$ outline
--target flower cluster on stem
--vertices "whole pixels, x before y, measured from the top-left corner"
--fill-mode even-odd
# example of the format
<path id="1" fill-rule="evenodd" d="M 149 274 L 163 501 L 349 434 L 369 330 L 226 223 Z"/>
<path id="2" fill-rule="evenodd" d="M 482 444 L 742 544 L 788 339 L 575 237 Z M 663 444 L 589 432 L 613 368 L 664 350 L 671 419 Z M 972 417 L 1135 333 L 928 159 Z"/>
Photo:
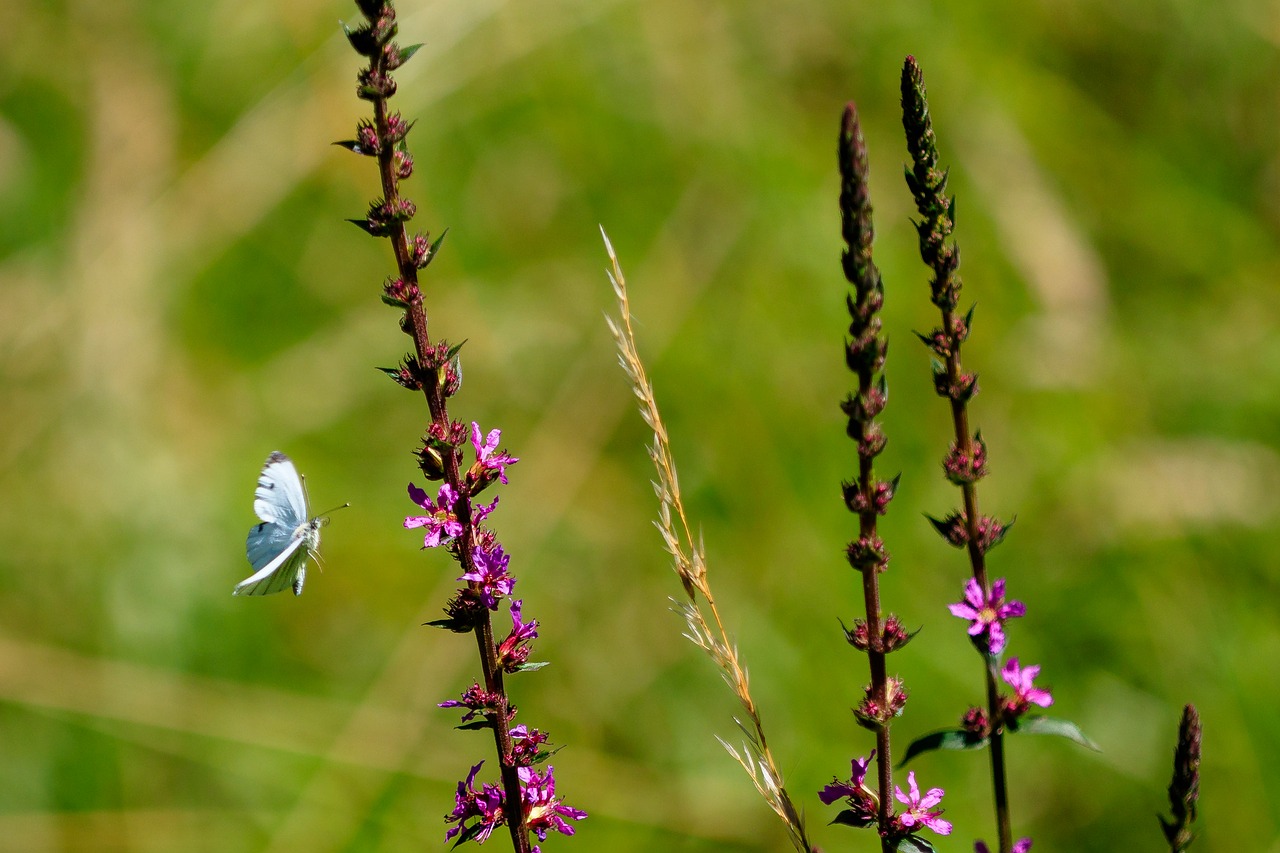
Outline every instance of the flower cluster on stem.
<path id="1" fill-rule="evenodd" d="M 399 386 L 424 395 L 431 416 L 421 446 L 414 451 L 424 478 L 441 483 L 434 495 L 410 482 L 409 497 L 424 513 L 404 518 L 404 528 L 423 530 L 423 548 L 444 548 L 459 565 L 462 585 L 446 607 L 447 618 L 430 624 L 475 636 L 483 676 L 458 698 L 439 703 L 444 708 L 464 708 L 466 728 L 488 728 L 493 735 L 501 781 L 474 786 L 483 761 L 476 764 L 458 785 L 454 811 L 446 817 L 446 840 L 485 842 L 498 826 L 507 825 L 516 853 L 538 851 L 529 834 L 543 841 L 550 829 L 571 836 L 575 829 L 563 819 L 581 820 L 586 813 L 563 804 L 556 796 L 552 767 L 534 769 L 548 757 L 545 733 L 511 725 L 517 710 L 508 697 L 503 675 L 539 668 L 528 662 L 531 640 L 537 637 L 537 620 L 524 621 L 519 600 L 509 604 L 513 627 L 506 638 L 496 642 L 491 616 L 511 593 L 517 580 L 508 571 L 510 558 L 492 530 L 482 525 L 497 507 L 498 499 L 482 504 L 477 496 L 495 483 L 507 484 L 507 467 L 519 461 L 498 448 L 501 434 L 496 428 L 484 435 L 478 424 L 466 425 L 449 417 L 448 400 L 461 388 L 460 346 L 431 339 L 418 276 L 434 258 L 443 240 L 407 230 L 417 206 L 401 194 L 400 183 L 411 176 L 414 164 L 405 141 L 413 125 L 388 106 L 396 90 L 393 72 L 411 58 L 419 46 L 401 47 L 394 41 L 397 31 L 396 12 L 390 0 L 356 0 L 365 23 L 345 29 L 350 45 L 369 63 L 358 72 L 357 96 L 372 105 L 373 116 L 358 123 L 355 138 L 335 144 L 376 161 L 383 195 L 371 203 L 364 218 L 351 221 L 372 236 L 390 240 L 397 270 L 382 286 L 382 300 L 402 312 L 400 327 L 412 340 L 414 350 L 395 368 L 383 369 Z M 468 437 L 474 458 L 466 469 L 461 463 Z"/>
<path id="2" fill-rule="evenodd" d="M 952 827 L 940 817 L 941 788 L 933 788 L 921 797 L 913 772 L 909 777 L 910 795 L 892 785 L 890 722 L 904 710 L 908 695 L 899 678 L 888 676 L 886 657 L 911 639 L 898 617 L 882 612 L 879 578 L 889 565 L 889 554 L 877 533 L 877 518 L 885 513 L 898 487 L 898 479 L 880 481 L 874 472 L 874 460 L 884 449 L 887 441 L 876 419 L 887 403 L 888 389 L 883 370 L 888 346 L 879 314 L 885 298 L 880 273 L 871 256 L 874 233 L 868 190 L 868 157 L 855 106 L 851 102 L 843 112 L 837 150 L 841 182 L 840 204 L 842 237 L 847 246 L 842 256 L 843 272 L 853 291 L 845 298 L 850 320 L 844 362 L 856 378 L 857 388 L 840 405 L 847 418 L 847 435 L 855 442 L 858 464 L 857 477 L 841 486 L 846 507 L 858 516 L 858 536 L 845 548 L 849 563 L 861 575 L 864 615 L 845 634 L 850 644 L 868 656 L 870 680 L 854 713 L 859 724 L 875 733 L 876 746 L 866 759 L 853 759 L 851 780 L 831 783 L 819 795 L 826 805 L 842 798 L 847 805 L 834 822 L 857 827 L 876 826 L 884 852 L 896 849 L 903 838 L 926 828 L 946 836 Z M 874 757 L 877 770 L 874 789 L 863 782 Z M 894 813 L 890 791 L 907 809 Z"/>
<path id="3" fill-rule="evenodd" d="M 943 462 L 944 476 L 961 490 L 962 508 L 941 519 L 929 519 L 946 542 L 966 550 L 971 565 L 962 600 L 949 606 L 950 613 L 969 622 L 968 634 L 982 657 L 987 707 L 969 709 L 962 718 L 962 729 L 989 742 L 1000 853 L 1020 853 L 1030 848 L 1030 839 L 1012 842 L 1003 738 L 1033 706 L 1046 707 L 1053 701 L 1048 691 L 1033 685 L 1039 666 L 1021 667 L 1013 657 L 999 670 L 999 677 L 1014 690 L 1011 696 L 1002 695 L 996 682 L 999 659 L 1007 644 L 1006 622 L 1027 613 L 1022 601 L 1007 600 L 1005 579 L 990 580 L 985 562 L 988 551 L 1003 540 L 1009 526 L 979 512 L 977 484 L 988 472 L 988 452 L 979 432 L 970 432 L 968 403 L 979 391 L 976 374 L 965 372 L 961 358 L 962 345 L 972 331 L 972 308 L 963 317 L 957 312 L 960 290 L 959 251 L 951 237 L 954 226 L 955 199 L 946 195 L 947 172 L 939 167 L 936 141 L 929 113 L 922 72 L 913 56 L 904 62 L 901 80 L 903 124 L 912 161 L 904 173 L 921 219 L 916 222 L 921 258 L 932 271 L 931 299 L 942 315 L 939 327 L 918 337 L 934 353 L 934 391 L 949 403 L 954 436 Z M 986 851 L 986 845 L 979 841 L 974 849 Z"/>

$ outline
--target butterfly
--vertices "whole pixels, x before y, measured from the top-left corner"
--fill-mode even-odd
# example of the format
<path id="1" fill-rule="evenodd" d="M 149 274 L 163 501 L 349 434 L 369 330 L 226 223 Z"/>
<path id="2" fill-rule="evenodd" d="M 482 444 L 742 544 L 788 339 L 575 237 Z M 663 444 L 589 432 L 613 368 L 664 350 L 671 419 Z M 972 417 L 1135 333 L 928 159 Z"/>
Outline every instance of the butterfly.
<path id="1" fill-rule="evenodd" d="M 246 552 L 255 573 L 235 586 L 232 595 L 265 595 L 279 592 L 291 587 L 296 595 L 301 595 L 305 579 L 307 558 L 317 559 L 321 527 L 329 521 L 328 517 L 309 517 L 308 501 L 303 481 L 292 461 L 280 451 L 270 453 L 259 477 L 255 491 L 254 512 L 262 521 L 252 527 L 247 537 Z"/>

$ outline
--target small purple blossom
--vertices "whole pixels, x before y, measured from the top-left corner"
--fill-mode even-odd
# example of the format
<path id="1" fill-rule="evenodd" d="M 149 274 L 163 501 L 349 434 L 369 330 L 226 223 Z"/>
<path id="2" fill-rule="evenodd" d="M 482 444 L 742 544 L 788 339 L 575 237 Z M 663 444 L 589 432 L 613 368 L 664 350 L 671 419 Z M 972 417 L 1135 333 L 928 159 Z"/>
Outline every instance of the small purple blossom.
<path id="1" fill-rule="evenodd" d="M 485 519 L 495 510 L 498 503 L 498 497 L 495 496 L 494 500 L 488 505 L 482 504 L 476 504 L 472 509 L 472 520 L 474 524 L 478 525 Z"/>
<path id="2" fill-rule="evenodd" d="M 497 610 L 500 597 L 510 594 L 514 586 L 516 579 L 505 573 L 510 559 L 499 544 L 495 542 L 491 548 L 477 547 L 471 551 L 473 570 L 462 575 L 459 579 L 476 584 L 475 592 L 480 601 L 490 610 Z"/>
<path id="3" fill-rule="evenodd" d="M 945 791 L 941 788 L 931 788 L 922 797 L 915 778 L 914 771 L 910 771 L 908 777 L 910 793 L 905 795 L 900 787 L 895 786 L 895 796 L 898 801 L 909 807 L 907 811 L 895 816 L 895 823 L 908 833 L 921 825 L 940 835 L 949 835 L 952 831 L 952 824 L 941 818 L 942 809 L 933 810 L 941 801 Z"/>
<path id="4" fill-rule="evenodd" d="M 1001 669 L 1001 677 L 1016 692 L 1013 697 L 1005 700 L 1006 713 L 1015 717 L 1025 714 L 1033 704 L 1042 707 L 1049 707 L 1053 702 L 1053 698 L 1049 690 L 1035 687 L 1032 683 L 1042 668 L 1038 665 L 1028 666 L 1024 668 L 1019 666 L 1019 659 L 1015 657 L 1008 660 Z"/>
<path id="5" fill-rule="evenodd" d="M 441 485 L 435 503 L 426 492 L 411 483 L 408 487 L 409 496 L 416 504 L 428 512 L 428 515 L 406 517 L 403 524 L 406 529 L 425 527 L 427 531 L 424 540 L 424 548 L 435 547 L 445 540 L 454 538 L 463 532 L 463 527 L 458 519 L 454 509 L 458 495 L 450 484 Z"/>
<path id="6" fill-rule="evenodd" d="M 568 836 L 575 834 L 575 828 L 565 822 L 564 817 L 580 820 L 588 816 L 585 811 L 564 805 L 555 796 L 555 783 L 552 766 L 548 765 L 545 773 L 541 774 L 529 767 L 520 767 L 518 771 L 522 786 L 522 796 L 527 828 L 537 836 L 539 841 L 544 841 L 549 830 L 554 830 Z"/>
<path id="7" fill-rule="evenodd" d="M 522 724 L 510 728 L 510 734 L 513 745 L 512 752 L 513 762 L 519 766 L 532 766 L 538 758 L 544 744 L 548 742 L 549 736 L 540 730 L 536 729 L 529 730 L 526 725 Z"/>
<path id="8" fill-rule="evenodd" d="M 875 755 L 874 748 L 866 758 L 854 758 L 851 762 L 851 775 L 848 782 L 841 782 L 836 778 L 819 792 L 819 798 L 824 805 L 829 805 L 841 798 L 859 796 L 863 791 L 863 783 L 870 764 Z"/>
<path id="9" fill-rule="evenodd" d="M 961 726 L 965 731 L 983 737 L 990 736 L 990 725 L 987 710 L 978 706 L 970 706 L 963 715 L 961 719 Z"/>
<path id="10" fill-rule="evenodd" d="M 538 636 L 536 619 L 524 623 L 521 616 L 522 600 L 516 600 L 511 603 L 510 611 L 513 623 L 512 632 L 497 646 L 497 665 L 508 672 L 513 672 L 522 664 L 526 662 L 531 650 L 527 643 Z"/>
<path id="11" fill-rule="evenodd" d="M 1030 849 L 1032 845 L 1032 838 L 1022 838 L 1012 846 L 1012 853 L 1027 853 Z M 990 853 L 989 847 L 982 841 L 980 840 L 975 842 L 974 849 L 974 853 Z"/>
<path id="12" fill-rule="evenodd" d="M 864 785 L 864 781 L 870 764 L 875 755 L 875 749 L 865 758 L 854 758 L 851 763 L 851 775 L 847 783 L 835 779 L 819 792 L 819 799 L 828 806 L 843 797 L 848 807 L 837 816 L 832 822 L 857 827 L 867 827 L 876 823 L 879 804 L 878 797 Z"/>
<path id="13" fill-rule="evenodd" d="M 462 695 L 460 700 L 448 700 L 437 704 L 442 708 L 465 708 L 469 710 L 462 718 L 463 723 L 468 722 L 478 716 L 498 713 L 506 704 L 505 697 L 500 693 L 487 691 L 477 683 L 473 683 Z M 514 711 L 508 710 L 508 718 L 514 716 Z"/>
<path id="14" fill-rule="evenodd" d="M 854 715 L 859 724 L 871 730 L 875 730 L 893 718 L 901 714 L 909 695 L 898 677 L 888 677 L 885 684 L 885 702 L 882 704 L 875 694 L 874 685 L 869 684 L 864 687 L 864 698 L 853 710 Z"/>
<path id="15" fill-rule="evenodd" d="M 497 786 L 485 782 L 479 792 L 474 789 L 474 779 L 484 762 L 482 761 L 471 768 L 466 780 L 458 782 L 454 811 L 445 817 L 445 822 L 458 824 L 447 831 L 446 840 L 453 838 L 465 830 L 470 831 L 474 828 L 478 828 L 478 833 L 471 839 L 481 844 L 488 839 L 494 828 L 504 822 L 503 807 L 503 791 Z M 466 821 L 479 817 L 478 822 L 466 827 Z"/>
<path id="16" fill-rule="evenodd" d="M 481 430 L 477 422 L 472 422 L 472 443 L 476 456 L 476 462 L 479 469 L 477 473 L 482 482 L 490 482 L 495 474 L 485 472 L 496 472 L 497 479 L 503 484 L 507 484 L 506 466 L 517 463 L 520 458 L 512 457 L 504 451 L 496 452 L 502 431 L 495 429 L 490 431 L 482 445 L 481 438 Z"/>
<path id="17" fill-rule="evenodd" d="M 976 579 L 970 577 L 965 586 L 964 601 L 947 606 L 952 615 L 972 621 L 967 633 L 973 638 L 986 634 L 986 646 L 991 655 L 999 654 L 1007 644 L 1003 628 L 1004 620 L 1025 615 L 1025 605 L 1019 601 L 1005 601 L 1005 579 L 998 579 L 993 583 L 990 596 L 985 596 L 982 587 Z"/>

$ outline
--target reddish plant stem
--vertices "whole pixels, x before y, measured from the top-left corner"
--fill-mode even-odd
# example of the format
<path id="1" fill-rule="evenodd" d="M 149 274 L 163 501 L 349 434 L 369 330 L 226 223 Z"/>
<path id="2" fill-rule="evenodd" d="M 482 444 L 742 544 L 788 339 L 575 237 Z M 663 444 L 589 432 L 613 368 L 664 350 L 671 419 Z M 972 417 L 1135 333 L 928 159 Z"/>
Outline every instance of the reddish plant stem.
<path id="1" fill-rule="evenodd" d="M 506 804 L 505 815 L 515 853 L 530 853 L 529 833 L 526 827 L 518 769 L 514 761 L 503 676 L 497 656 L 490 613 L 486 608 L 474 632 L 478 649 L 486 691 L 501 698 L 499 710 L 485 714 L 491 723 L 501 771 Z M 390 238 L 400 277 L 414 295 L 406 306 L 402 330 L 412 338 L 419 365 L 427 363 L 432 346 L 425 307 L 418 286 L 418 269 L 413 263 L 408 234 L 403 222 L 398 219 L 391 224 Z M 444 479 L 458 495 L 455 511 L 463 530 L 457 552 L 464 574 L 475 570 L 472 554 L 477 532 L 471 515 L 470 491 L 460 468 L 460 451 L 455 448 L 443 456 Z M 384 199 L 392 209 L 400 201 L 399 184 L 395 169 L 393 145 L 382 145 L 377 158 Z M 423 390 L 433 422 L 447 431 L 450 421 L 443 387 L 432 371 L 430 381 L 423 382 Z M 389 137 L 387 101 L 384 97 L 373 101 L 376 132 L 381 140 Z M 387 73 L 383 54 L 373 60 L 376 70 Z M 473 590 L 479 585 L 471 582 Z"/>
<path id="2" fill-rule="evenodd" d="M 994 802 L 1000 853 L 1012 853 L 1012 838 L 1000 698 L 995 670 L 984 661 L 984 675 L 988 716 L 991 721 L 990 756 Z M 980 519 L 976 483 L 971 482 L 960 485 L 966 521 L 967 549 L 972 575 L 982 588 L 984 599 L 989 598 L 991 589 L 987 574 L 978 525 Z M 942 326 L 949 340 L 949 353 L 946 359 L 947 377 L 952 388 L 961 385 L 961 343 L 963 335 L 957 332 L 957 321 L 953 309 L 942 307 Z M 951 398 L 950 403 L 956 444 L 962 455 L 972 457 L 975 449 L 969 426 L 966 400 Z"/>
<path id="3" fill-rule="evenodd" d="M 854 103 L 847 104 L 842 119 L 838 153 L 841 181 L 842 235 L 848 247 L 841 260 L 845 275 L 855 291 L 847 300 L 851 320 L 846 362 L 858 377 L 858 394 L 842 407 L 849 417 L 848 433 L 858 446 L 859 542 L 866 546 L 877 542 L 877 516 L 885 507 L 876 505 L 879 483 L 874 473 L 874 458 L 885 446 L 874 419 L 885 403 L 880 389 L 875 388 L 875 374 L 883 369 L 886 348 L 878 315 L 883 296 L 880 274 L 872 259 L 873 225 L 867 185 L 869 170 L 868 158 Z M 871 695 L 879 709 L 887 709 L 890 703 L 884 641 L 885 620 L 880 599 L 879 574 L 886 568 L 887 560 L 882 551 L 877 559 L 863 559 L 856 565 L 862 575 Z M 878 794 L 877 825 L 885 853 L 893 849 L 889 837 L 891 819 L 892 761 L 890 726 L 888 715 L 875 726 Z"/>
<path id="4" fill-rule="evenodd" d="M 949 394 L 956 446 L 959 455 L 972 459 L 976 448 L 968 426 L 967 401 L 975 391 L 961 369 L 961 344 L 968 333 L 967 320 L 961 321 L 954 313 L 962 283 L 956 273 L 960 256 L 954 242 L 948 242 L 954 227 L 952 200 L 945 195 L 947 174 L 938 167 L 938 154 L 928 106 L 922 71 L 914 57 L 908 56 L 902 69 L 901 86 L 904 131 L 913 162 L 906 176 L 922 220 L 917 223 L 921 256 L 935 273 L 931 285 L 933 302 L 941 311 L 942 350 L 934 348 L 937 354 L 945 357 L 945 394 Z M 1012 853 L 1012 840 L 999 694 L 994 668 L 983 660 L 988 714 L 991 721 L 990 750 L 994 800 L 1000 853 Z M 976 484 L 971 481 L 961 485 L 968 542 L 967 547 L 972 574 L 987 599 L 991 593 L 979 529 L 980 520 Z"/>
<path id="5" fill-rule="evenodd" d="M 886 657 L 881 644 L 884 628 L 878 579 L 880 567 L 872 566 L 862 571 L 864 599 L 869 643 L 867 652 L 873 694 L 880 707 L 888 706 Z M 887 721 L 876 729 L 877 757 L 877 787 L 879 799 L 877 818 L 884 853 L 889 853 L 891 847 L 887 836 L 891 816 L 889 799 L 892 788 L 892 763 L 890 725 Z M 859 485 L 866 498 L 872 499 L 875 481 L 871 458 L 860 457 Z M 869 539 L 874 538 L 877 532 L 876 513 L 872 511 L 860 514 L 860 536 Z M 860 376 L 860 386 L 864 393 L 871 387 L 870 370 Z"/>

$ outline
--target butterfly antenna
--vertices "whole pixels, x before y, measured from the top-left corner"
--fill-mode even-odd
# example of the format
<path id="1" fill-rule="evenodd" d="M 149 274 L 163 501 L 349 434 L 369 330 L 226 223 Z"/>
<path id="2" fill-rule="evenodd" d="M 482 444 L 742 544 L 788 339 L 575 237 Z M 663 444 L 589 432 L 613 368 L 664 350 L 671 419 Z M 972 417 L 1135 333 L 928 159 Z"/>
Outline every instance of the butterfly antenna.
<path id="1" fill-rule="evenodd" d="M 317 516 L 321 524 L 329 524 L 329 514 L 335 512 L 340 509 L 346 508 L 350 508 L 351 504 L 347 502 L 343 504 L 326 511 Z"/>

